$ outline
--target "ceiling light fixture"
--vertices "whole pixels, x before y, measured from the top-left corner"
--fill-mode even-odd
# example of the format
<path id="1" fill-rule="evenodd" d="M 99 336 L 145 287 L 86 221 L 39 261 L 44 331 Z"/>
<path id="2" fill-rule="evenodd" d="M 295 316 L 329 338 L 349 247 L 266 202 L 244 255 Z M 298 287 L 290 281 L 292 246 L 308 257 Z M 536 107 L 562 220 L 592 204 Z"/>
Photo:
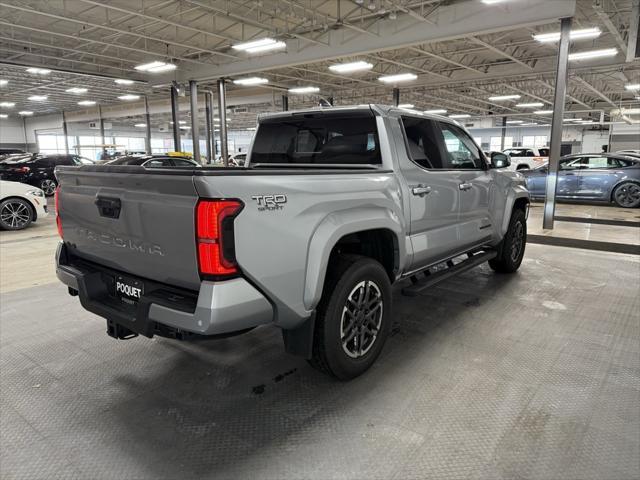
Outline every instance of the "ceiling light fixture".
<path id="1" fill-rule="evenodd" d="M 88 90 L 87 88 L 75 87 L 67 89 L 66 88 L 65 92 L 75 94 L 82 94 L 87 92 Z"/>
<path id="2" fill-rule="evenodd" d="M 34 95 L 28 97 L 28 100 L 33 101 L 46 101 L 48 98 L 48 96 L 44 95 Z"/>
<path id="3" fill-rule="evenodd" d="M 242 43 L 231 46 L 235 50 L 244 51 L 248 53 L 258 53 L 267 51 L 274 50 L 282 49 L 286 47 L 286 43 L 270 38 L 265 38 L 261 39 Z"/>
<path id="4" fill-rule="evenodd" d="M 535 111 L 534 114 L 539 115 L 546 115 L 553 114 L 553 110 L 537 110 L 539 111 Z"/>
<path id="5" fill-rule="evenodd" d="M 268 79 L 259 77 L 249 77 L 247 78 L 243 78 L 234 80 L 233 83 L 237 85 L 248 86 L 256 85 L 265 84 L 269 82 Z"/>
<path id="6" fill-rule="evenodd" d="M 15 105 L 15 103 L 13 102 L 0 102 L 0 107 L 5 108 L 13 108 Z"/>
<path id="7" fill-rule="evenodd" d="M 487 5 L 492 5 L 506 2 L 507 0 L 481 0 L 481 2 Z"/>
<path id="8" fill-rule="evenodd" d="M 407 109 L 412 109 L 414 108 L 414 104 L 411 104 L 407 103 L 405 104 L 400 104 L 399 103 L 398 108 Z"/>
<path id="9" fill-rule="evenodd" d="M 640 114 L 640 108 L 629 108 L 631 109 L 622 108 L 620 113 L 632 115 L 636 115 Z"/>
<path id="10" fill-rule="evenodd" d="M 573 53 L 568 56 L 569 61 L 577 61 L 598 58 L 616 56 L 618 52 L 617 48 L 607 48 L 609 49 L 604 49 Z"/>
<path id="11" fill-rule="evenodd" d="M 117 98 L 121 100 L 128 101 L 137 100 L 141 97 L 138 95 L 129 94 L 125 95 L 119 96 Z"/>
<path id="12" fill-rule="evenodd" d="M 640 84 L 629 84 L 625 86 L 626 91 L 627 90 L 632 91 L 640 90 Z"/>
<path id="13" fill-rule="evenodd" d="M 449 115 L 449 118 L 456 119 L 469 118 L 472 116 L 468 114 L 452 114 L 454 115 Z"/>
<path id="14" fill-rule="evenodd" d="M 0 86 L 4 86 L 8 84 L 8 80 L 4 79 L 0 79 Z"/>
<path id="15" fill-rule="evenodd" d="M 85 106 L 91 106 L 96 104 L 96 102 L 94 101 L 88 100 L 78 101 L 78 105 Z"/>
<path id="16" fill-rule="evenodd" d="M 521 120 L 510 120 L 505 123 L 510 124 L 522 124 L 525 122 Z"/>
<path id="17" fill-rule="evenodd" d="M 307 86 L 305 87 L 297 87 L 288 89 L 289 94 L 290 93 L 297 94 L 316 93 L 320 91 L 319 87 Z"/>
<path id="18" fill-rule="evenodd" d="M 516 104 L 515 107 L 518 108 L 535 108 L 542 107 L 545 105 L 541 102 L 533 102 L 531 103 L 524 103 Z"/>
<path id="19" fill-rule="evenodd" d="M 18 114 L 24 116 L 28 116 L 33 115 L 33 112 L 31 111 L 19 111 Z"/>
<path id="20" fill-rule="evenodd" d="M 146 123 L 138 123 L 133 125 L 135 126 L 133 127 L 141 128 L 145 128 L 147 126 Z"/>
<path id="21" fill-rule="evenodd" d="M 493 101 L 501 101 L 512 100 L 516 100 L 521 98 L 521 95 L 520 95 L 514 94 L 516 95 L 508 95 L 494 96 L 488 97 L 488 100 Z"/>
<path id="22" fill-rule="evenodd" d="M 399 74 L 378 77 L 378 80 L 384 83 L 395 83 L 399 82 L 412 81 L 417 79 L 417 75 L 412 73 L 403 73 Z"/>
<path id="23" fill-rule="evenodd" d="M 135 70 L 151 73 L 157 73 L 174 70 L 178 67 L 176 65 L 171 63 L 158 61 L 154 61 L 148 63 L 139 65 L 133 68 L 137 69 Z"/>
<path id="24" fill-rule="evenodd" d="M 427 110 L 423 112 L 426 114 L 446 114 L 448 110 L 444 109 L 434 109 L 432 110 Z"/>
<path id="25" fill-rule="evenodd" d="M 369 70 L 373 68 L 373 64 L 363 61 L 356 61 L 356 62 L 336 64 L 329 66 L 329 70 L 338 73 L 349 73 L 357 71 L 365 70 Z"/>
<path id="26" fill-rule="evenodd" d="M 179 129 L 185 130 L 189 130 L 192 128 L 189 126 L 180 126 Z"/>
<path id="27" fill-rule="evenodd" d="M 591 39 L 599 37 L 602 33 L 600 29 L 596 27 L 592 28 L 589 28 L 577 30 L 571 30 L 570 35 L 570 41 L 578 40 Z M 561 32 L 550 32 L 552 33 L 534 34 L 531 36 L 537 41 L 543 43 L 547 43 L 556 42 L 560 41 L 561 36 Z"/>
<path id="28" fill-rule="evenodd" d="M 39 68 L 33 67 L 32 68 L 28 68 L 26 71 L 29 73 L 42 75 L 46 75 L 52 72 L 51 71 L 51 70 L 43 68 Z"/>
<path id="29" fill-rule="evenodd" d="M 0 119 L 4 119 L 8 118 L 8 114 L 0 114 Z"/>
<path id="30" fill-rule="evenodd" d="M 134 83 L 134 81 L 133 80 L 125 79 L 116 79 L 113 81 L 117 84 L 124 85 L 130 85 Z"/>

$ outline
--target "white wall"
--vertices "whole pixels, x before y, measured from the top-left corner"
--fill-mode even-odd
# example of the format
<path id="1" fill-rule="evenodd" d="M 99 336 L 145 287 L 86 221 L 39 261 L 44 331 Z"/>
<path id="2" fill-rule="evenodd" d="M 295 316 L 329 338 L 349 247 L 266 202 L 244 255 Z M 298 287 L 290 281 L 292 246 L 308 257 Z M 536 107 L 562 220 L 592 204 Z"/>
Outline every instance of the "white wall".
<path id="1" fill-rule="evenodd" d="M 24 127 L 22 118 L 14 117 L 10 117 L 6 119 L 0 119 L 0 146 L 5 145 L 25 145 L 25 138 Z"/>

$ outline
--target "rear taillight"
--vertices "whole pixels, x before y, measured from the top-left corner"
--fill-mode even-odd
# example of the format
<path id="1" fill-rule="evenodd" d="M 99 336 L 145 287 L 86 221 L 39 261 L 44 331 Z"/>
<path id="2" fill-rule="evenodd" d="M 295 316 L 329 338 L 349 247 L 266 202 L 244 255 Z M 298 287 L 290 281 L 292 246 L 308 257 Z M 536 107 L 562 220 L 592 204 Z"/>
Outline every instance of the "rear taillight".
<path id="1" fill-rule="evenodd" d="M 59 196 L 60 186 L 58 186 L 55 191 L 54 196 L 54 201 L 56 217 L 56 221 L 58 233 L 61 238 L 63 238 L 63 231 L 61 219 L 60 214 L 60 203 Z"/>
<path id="2" fill-rule="evenodd" d="M 18 169 L 18 171 L 22 173 L 28 173 L 30 171 L 30 167 L 26 166 L 24 166 Z"/>
<path id="3" fill-rule="evenodd" d="M 201 200 L 198 204 L 196 210 L 196 237 L 198 252 L 199 270 L 202 275 L 221 276 L 229 276 L 239 273 L 235 257 L 233 221 L 244 205 L 239 200 Z"/>

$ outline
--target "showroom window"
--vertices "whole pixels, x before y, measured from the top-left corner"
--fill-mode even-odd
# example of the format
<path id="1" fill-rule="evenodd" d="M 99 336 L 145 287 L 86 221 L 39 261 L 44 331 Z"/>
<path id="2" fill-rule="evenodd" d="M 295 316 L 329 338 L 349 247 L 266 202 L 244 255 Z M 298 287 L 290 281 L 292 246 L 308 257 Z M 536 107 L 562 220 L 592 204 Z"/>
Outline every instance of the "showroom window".
<path id="1" fill-rule="evenodd" d="M 502 137 L 499 136 L 495 137 L 490 137 L 490 151 L 502 151 Z M 504 148 L 508 148 L 513 146 L 513 137 L 505 137 L 504 144 Z"/>
<path id="2" fill-rule="evenodd" d="M 548 137 L 543 135 L 541 136 L 523 136 L 522 147 L 530 147 L 536 148 L 543 147 L 547 145 Z"/>
<path id="3" fill-rule="evenodd" d="M 66 153 L 64 139 L 64 135 L 54 134 L 38 134 L 37 137 L 38 148 L 40 153 L 58 153 L 62 154 Z M 68 140 L 70 152 L 73 152 L 72 148 L 75 143 L 75 137 L 69 136 Z"/>

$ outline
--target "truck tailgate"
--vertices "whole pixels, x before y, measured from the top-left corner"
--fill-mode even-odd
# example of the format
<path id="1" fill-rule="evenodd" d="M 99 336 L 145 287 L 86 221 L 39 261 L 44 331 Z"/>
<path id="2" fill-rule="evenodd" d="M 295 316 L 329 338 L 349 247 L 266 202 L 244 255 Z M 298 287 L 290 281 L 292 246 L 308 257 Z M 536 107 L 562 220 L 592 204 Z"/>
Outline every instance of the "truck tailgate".
<path id="1" fill-rule="evenodd" d="M 201 285 L 198 271 L 194 223 L 195 207 L 198 197 L 193 184 L 192 172 L 186 170 L 173 172 L 145 170 L 136 174 L 126 173 L 127 169 L 144 167 L 110 168 L 83 167 L 79 168 L 60 168 L 56 172 L 60 184 L 59 203 L 64 239 L 72 255 L 143 278 L 195 290 Z"/>

